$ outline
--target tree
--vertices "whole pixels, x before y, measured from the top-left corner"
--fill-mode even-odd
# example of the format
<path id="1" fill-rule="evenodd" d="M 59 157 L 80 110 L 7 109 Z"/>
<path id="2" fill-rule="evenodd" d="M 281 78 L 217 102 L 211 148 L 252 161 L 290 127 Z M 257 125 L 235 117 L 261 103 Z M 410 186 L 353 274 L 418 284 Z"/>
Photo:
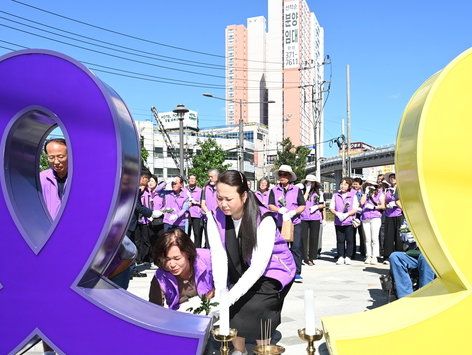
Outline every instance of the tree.
<path id="1" fill-rule="evenodd" d="M 216 140 L 210 138 L 202 143 L 198 140 L 197 142 L 200 146 L 201 151 L 193 157 L 192 162 L 192 167 L 189 171 L 189 175 L 193 173 L 196 177 L 199 185 L 202 186 L 208 181 L 208 171 L 212 169 L 217 169 L 221 172 L 227 170 L 230 165 L 228 164 L 224 164 L 224 162 L 227 158 L 227 153 L 217 144 Z"/>
<path id="2" fill-rule="evenodd" d="M 146 169 L 147 169 L 147 165 L 146 163 L 149 156 L 149 152 L 147 150 L 144 146 L 144 137 L 142 136 L 140 136 L 140 150 L 142 166 Z"/>
<path id="3" fill-rule="evenodd" d="M 286 138 L 281 142 L 282 150 L 277 152 L 277 158 L 274 164 L 277 170 L 281 165 L 290 165 L 297 176 L 297 181 L 302 180 L 306 174 L 306 170 L 307 158 L 310 152 L 308 148 L 304 146 L 299 146 L 295 147 L 291 142 L 290 138 Z"/>
<path id="4" fill-rule="evenodd" d="M 40 171 L 41 171 L 45 170 L 49 168 L 49 165 L 48 160 L 46 155 L 43 150 L 40 156 Z"/>

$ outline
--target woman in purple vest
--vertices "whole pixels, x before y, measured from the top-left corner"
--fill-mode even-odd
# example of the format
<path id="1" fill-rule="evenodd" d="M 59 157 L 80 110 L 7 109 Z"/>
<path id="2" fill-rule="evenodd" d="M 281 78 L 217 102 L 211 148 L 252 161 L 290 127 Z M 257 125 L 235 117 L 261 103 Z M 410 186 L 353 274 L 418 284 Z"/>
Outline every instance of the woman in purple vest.
<path id="1" fill-rule="evenodd" d="M 335 216 L 335 225 L 337 244 L 337 255 L 338 259 L 336 264 L 351 264 L 350 256 L 352 255 L 353 249 L 354 228 L 352 225 L 352 221 L 357 211 L 359 204 L 355 194 L 351 193 L 352 179 L 348 177 L 344 177 L 341 181 L 340 186 L 340 190 L 333 194 L 330 204 L 330 210 Z"/>
<path id="2" fill-rule="evenodd" d="M 280 323 L 280 316 L 284 299 L 294 280 L 296 266 L 291 252 L 277 229 L 275 222 L 268 209 L 261 205 L 248 187 L 245 175 L 235 170 L 230 170 L 220 174 L 217 190 L 218 209 L 208 219 L 208 234 L 212 256 L 213 270 L 216 293 L 221 302 L 220 311 L 229 309 L 230 327 L 238 330 L 238 335 L 232 343 L 237 354 L 246 354 L 246 340 L 252 343 L 256 340 L 259 344 L 264 337 L 260 333 L 261 322 L 271 319 L 273 331 Z"/>
<path id="3" fill-rule="evenodd" d="M 316 177 L 310 174 L 301 182 L 304 186 L 304 197 L 306 201 L 306 206 L 301 215 L 303 254 L 303 260 L 306 265 L 313 266 L 319 247 L 318 243 L 320 227 L 322 219 L 322 211 L 324 208 L 324 201 L 323 197 L 320 193 L 320 183 L 316 181 Z"/>
<path id="4" fill-rule="evenodd" d="M 150 302 L 163 306 L 165 302 L 168 307 L 174 310 L 179 309 L 180 305 L 196 295 L 202 298 L 212 298 L 214 294 L 214 289 L 211 262 L 210 251 L 206 249 L 196 249 L 194 244 L 188 235 L 179 228 L 175 228 L 164 233 L 157 241 L 153 250 L 154 262 L 158 267 L 155 276 L 151 282 L 149 297 Z"/>
<path id="5" fill-rule="evenodd" d="M 268 179 L 269 178 L 263 177 L 258 182 L 258 188 L 256 192 L 255 191 L 255 195 L 262 204 L 266 207 L 268 207 L 269 198 L 270 190 L 270 183 Z"/>
<path id="6" fill-rule="evenodd" d="M 385 264 L 388 264 L 388 259 L 391 253 L 395 251 L 403 251 L 403 243 L 400 234 L 400 228 L 403 221 L 403 215 L 402 208 L 396 182 L 396 177 L 395 173 L 386 174 L 386 180 L 390 183 L 391 187 L 386 190 L 385 195 L 386 211 L 385 209 L 384 243 L 384 250 L 383 259 Z"/>
<path id="7" fill-rule="evenodd" d="M 376 181 L 370 180 L 366 180 L 364 187 L 364 194 L 362 195 L 360 203 L 362 208 L 361 218 L 365 236 L 366 254 L 365 264 L 370 264 L 374 265 L 377 264 L 379 255 L 379 233 L 381 226 L 381 221 L 382 213 L 385 208 L 385 196 L 381 188 Z"/>

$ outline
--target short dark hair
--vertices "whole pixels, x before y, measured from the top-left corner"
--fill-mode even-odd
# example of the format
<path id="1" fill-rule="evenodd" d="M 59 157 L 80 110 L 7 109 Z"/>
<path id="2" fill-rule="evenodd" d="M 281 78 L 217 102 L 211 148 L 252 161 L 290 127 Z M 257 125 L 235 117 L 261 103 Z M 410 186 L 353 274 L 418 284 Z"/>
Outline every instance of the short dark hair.
<path id="1" fill-rule="evenodd" d="M 153 261 L 157 267 L 164 268 L 166 262 L 167 254 L 169 250 L 172 246 L 177 246 L 181 251 L 187 255 L 192 270 L 193 272 L 193 267 L 197 254 L 195 245 L 187 234 L 179 228 L 175 228 L 168 231 L 159 236 L 156 241 L 153 250 Z"/>
<path id="2" fill-rule="evenodd" d="M 352 178 L 348 177 L 343 177 L 341 180 L 341 182 L 344 181 L 349 185 L 349 190 L 351 187 L 353 182 Z"/>
<path id="3" fill-rule="evenodd" d="M 51 138 L 53 139 L 48 139 L 44 144 L 44 151 L 47 155 L 47 149 L 46 149 L 48 144 L 51 143 L 56 143 L 61 144 L 67 147 L 67 144 L 65 139 L 63 138 Z"/>
<path id="4" fill-rule="evenodd" d="M 142 169 L 141 172 L 140 177 L 146 176 L 149 180 L 150 179 L 152 175 L 151 176 L 151 172 L 147 169 Z"/>
<path id="5" fill-rule="evenodd" d="M 363 184 L 363 180 L 361 178 L 357 177 L 353 179 L 353 182 L 356 182 L 360 184 L 361 185 Z"/>

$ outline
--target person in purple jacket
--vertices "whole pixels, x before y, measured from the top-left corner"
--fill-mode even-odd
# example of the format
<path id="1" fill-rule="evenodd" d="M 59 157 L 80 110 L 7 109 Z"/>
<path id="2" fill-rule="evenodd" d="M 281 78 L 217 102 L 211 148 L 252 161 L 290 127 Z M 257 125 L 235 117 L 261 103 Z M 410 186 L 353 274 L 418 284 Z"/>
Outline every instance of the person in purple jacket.
<path id="1" fill-rule="evenodd" d="M 187 233 L 189 224 L 189 214 L 188 210 L 190 206 L 189 203 L 189 198 L 186 192 L 183 188 L 183 178 L 180 176 L 176 176 L 171 183 L 172 189 L 170 192 L 166 191 L 164 197 L 165 204 L 163 209 L 164 213 L 163 223 L 164 221 L 164 232 L 174 228 L 180 228 Z"/>
<path id="2" fill-rule="evenodd" d="M 366 180 L 364 184 L 364 193 L 361 198 L 360 204 L 362 208 L 361 218 L 362 224 L 359 228 L 363 227 L 365 235 L 366 255 L 365 264 L 370 264 L 374 265 L 377 264 L 380 250 L 379 245 L 379 233 L 382 221 L 381 220 L 383 211 L 385 208 L 385 196 L 382 189 L 376 181 L 372 180 Z"/>
<path id="3" fill-rule="evenodd" d="M 352 224 L 352 221 L 356 214 L 359 206 L 358 200 L 355 194 L 352 193 L 351 188 L 353 180 L 348 177 L 342 177 L 340 185 L 340 190 L 333 194 L 330 204 L 330 210 L 335 217 L 335 225 L 337 244 L 337 260 L 336 264 L 351 264 L 351 259 L 353 248 L 354 228 Z"/>
<path id="4" fill-rule="evenodd" d="M 213 298 L 214 294 L 214 289 L 210 251 L 207 249 L 197 249 L 188 235 L 179 228 L 175 228 L 164 233 L 158 240 L 155 245 L 153 252 L 153 258 L 154 262 L 158 268 L 151 282 L 149 297 L 149 301 L 164 307 L 164 303 L 171 309 L 178 310 L 181 304 L 196 296 L 203 298 Z"/>
<path id="5" fill-rule="evenodd" d="M 212 260 L 216 296 L 220 301 L 220 315 L 229 309 L 230 326 L 238 330 L 238 336 L 232 341 L 236 354 L 246 354 L 246 341 L 261 343 L 262 339 L 267 341 L 260 332 L 260 323 L 272 320 L 272 331 L 281 323 L 280 316 L 284 300 L 294 280 L 296 266 L 291 252 L 277 228 L 273 217 L 269 210 L 260 204 L 253 192 L 249 190 L 245 175 L 235 170 L 228 170 L 220 175 L 217 185 L 217 196 L 219 208 L 212 214 L 208 216 L 208 230 Z"/>
<path id="6" fill-rule="evenodd" d="M 303 260 L 306 265 L 313 266 L 318 252 L 319 246 L 318 244 L 320 227 L 322 219 L 322 212 L 325 206 L 323 197 L 320 191 L 321 184 L 316 180 L 316 176 L 310 174 L 301 182 L 304 186 L 304 197 L 306 201 L 306 206 L 301 215 L 303 254 Z"/>
<path id="7" fill-rule="evenodd" d="M 297 266 L 295 282 L 301 283 L 303 279 L 301 275 L 302 267 L 302 234 L 300 214 L 305 210 L 305 200 L 301 191 L 297 186 L 292 184 L 297 178 L 290 165 L 281 165 L 276 172 L 280 183 L 271 189 L 269 197 L 269 209 L 276 214 L 276 220 L 277 226 L 280 230 L 284 220 L 291 220 L 294 226 L 293 239 L 290 249 L 292 252 Z"/>
<path id="8" fill-rule="evenodd" d="M 403 251 L 403 243 L 400 234 L 400 228 L 403 221 L 403 213 L 399 193 L 397 188 L 396 177 L 395 173 L 389 173 L 384 176 L 391 186 L 385 190 L 385 201 L 386 207 L 385 214 L 384 237 L 383 259 L 385 264 L 389 264 L 388 259 L 391 253 L 395 251 Z"/>
<path id="9" fill-rule="evenodd" d="M 256 192 L 255 191 L 255 195 L 262 204 L 266 207 L 268 207 L 269 198 L 270 190 L 270 183 L 268 178 L 266 177 L 262 177 L 258 182 L 258 188 Z"/>
<path id="10" fill-rule="evenodd" d="M 188 178 L 188 185 L 186 189 L 189 199 L 190 206 L 189 210 L 190 214 L 190 225 L 191 225 L 194 238 L 194 242 L 197 248 L 202 248 L 202 242 L 203 226 L 202 221 L 201 202 L 202 190 L 197 184 L 197 180 L 196 175 L 191 174 Z"/>
<path id="11" fill-rule="evenodd" d="M 67 183 L 68 171 L 68 164 L 67 145 L 65 139 L 61 138 L 56 138 L 46 141 L 44 148 L 50 168 L 45 170 L 40 173 L 40 184 L 45 205 L 52 220 L 56 218 L 58 212 L 61 206 L 62 199 L 64 195 Z"/>

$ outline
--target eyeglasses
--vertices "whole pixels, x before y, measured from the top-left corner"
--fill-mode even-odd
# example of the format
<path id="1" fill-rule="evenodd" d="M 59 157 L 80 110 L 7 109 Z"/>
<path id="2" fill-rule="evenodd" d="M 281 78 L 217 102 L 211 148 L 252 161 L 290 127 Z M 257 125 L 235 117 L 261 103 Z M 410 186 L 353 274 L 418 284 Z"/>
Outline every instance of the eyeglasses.
<path id="1" fill-rule="evenodd" d="M 50 155 L 46 157 L 49 162 L 53 162 L 57 159 L 60 162 L 62 162 L 66 160 L 67 159 L 67 155 L 59 155 L 53 156 L 55 155 Z"/>

